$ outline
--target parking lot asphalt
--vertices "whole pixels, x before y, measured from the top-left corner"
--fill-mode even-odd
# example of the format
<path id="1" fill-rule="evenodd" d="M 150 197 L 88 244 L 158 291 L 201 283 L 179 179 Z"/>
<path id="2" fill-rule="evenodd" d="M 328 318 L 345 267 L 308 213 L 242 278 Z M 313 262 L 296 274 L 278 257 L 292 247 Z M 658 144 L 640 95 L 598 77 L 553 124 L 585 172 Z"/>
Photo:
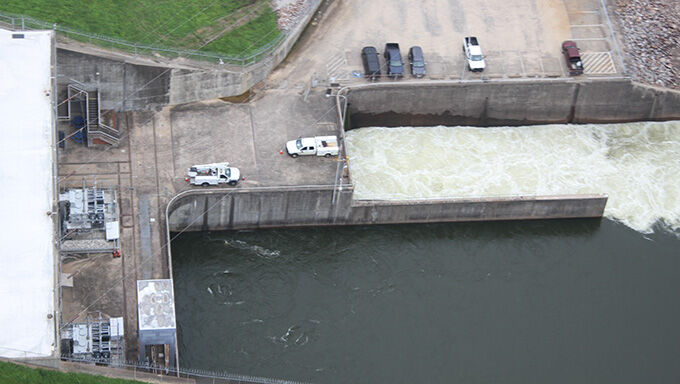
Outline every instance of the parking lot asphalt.
<path id="1" fill-rule="evenodd" d="M 606 64 L 606 70 L 593 71 L 591 75 L 610 75 L 619 72 L 600 0 L 478 0 L 474 1 L 456 0 L 395 0 L 388 2 L 373 2 L 356 0 L 333 2 L 302 37 L 297 47 L 267 81 L 270 87 L 304 87 L 312 76 L 322 82 L 335 81 L 363 81 L 352 76 L 363 71 L 360 56 L 361 47 L 374 46 L 382 54 L 386 42 L 399 42 L 404 58 L 410 46 L 418 45 L 423 48 L 429 79 L 461 79 L 537 77 L 563 77 L 567 75 L 560 49 L 563 40 L 576 40 L 584 53 L 593 53 Z M 487 62 L 487 69 L 482 73 L 472 73 L 466 70 L 466 65 L 462 52 L 462 39 L 469 35 L 478 37 Z"/>
<path id="2" fill-rule="evenodd" d="M 239 168 L 244 178 L 239 185 L 243 187 L 305 185 L 333 185 L 337 159 L 313 156 L 304 156 L 293 160 L 285 151 L 285 141 L 307 136 L 335 135 L 337 131 L 337 114 L 333 98 L 326 98 L 323 91 L 312 91 L 305 100 L 298 92 L 286 90 L 272 90 L 247 104 L 234 104 L 216 100 L 174 107 L 168 110 L 172 129 L 174 184 L 177 191 L 195 187 L 187 185 L 184 181 L 186 169 L 192 165 L 226 161 Z"/>

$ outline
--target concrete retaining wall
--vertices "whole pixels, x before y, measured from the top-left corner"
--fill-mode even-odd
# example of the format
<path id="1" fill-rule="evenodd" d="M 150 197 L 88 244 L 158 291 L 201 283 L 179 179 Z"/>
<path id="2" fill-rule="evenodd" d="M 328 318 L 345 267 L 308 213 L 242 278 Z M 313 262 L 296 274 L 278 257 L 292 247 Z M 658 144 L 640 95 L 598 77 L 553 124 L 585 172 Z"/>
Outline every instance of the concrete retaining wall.
<path id="1" fill-rule="evenodd" d="M 332 204 L 333 186 L 320 186 L 316 187 L 298 188 L 293 187 L 242 189 L 226 189 L 207 191 L 191 191 L 177 196 L 168 204 L 168 224 L 171 231 L 184 229 L 192 231 L 275 227 L 313 225 L 327 225 L 346 221 L 351 204 L 352 188 L 346 188 L 340 192 L 337 207 Z"/>
<path id="2" fill-rule="evenodd" d="M 680 92 L 662 88 L 658 88 L 635 83 L 627 80 L 620 81 L 600 81 L 584 82 L 579 84 L 579 91 L 576 97 L 574 123 L 602 122 L 623 122 L 649 120 L 671 120 L 680 119 Z"/>
<path id="3" fill-rule="evenodd" d="M 680 119 L 680 92 L 636 84 L 627 79 L 613 80 L 571 80 L 471 82 L 423 82 L 370 84 L 348 87 L 346 93 L 349 103 L 350 128 L 369 126 L 407 126 L 460 125 L 486 126 L 505 125 L 524 125 L 554 123 L 622 122 L 645 120 L 663 120 Z"/>
<path id="4" fill-rule="evenodd" d="M 58 49 L 57 56 L 58 82 L 63 85 L 72 83 L 71 78 L 93 89 L 100 89 L 101 97 L 101 108 L 107 110 L 130 110 L 149 109 L 168 104 L 170 100 L 169 95 L 171 71 L 165 67 L 134 64 L 119 60 L 81 53 L 62 48 Z"/>
<path id="5" fill-rule="evenodd" d="M 332 205 L 333 193 L 332 185 L 308 188 L 285 187 L 281 188 L 230 189 L 206 191 L 192 191 L 177 196 L 168 206 L 168 224 L 170 231 L 187 230 L 192 231 L 301 226 L 385 224 L 439 222 L 475 221 L 601 217 L 607 200 L 605 195 L 586 195 L 450 199 L 403 201 L 352 201 L 352 188 L 348 186 L 338 193 L 337 205 Z"/>

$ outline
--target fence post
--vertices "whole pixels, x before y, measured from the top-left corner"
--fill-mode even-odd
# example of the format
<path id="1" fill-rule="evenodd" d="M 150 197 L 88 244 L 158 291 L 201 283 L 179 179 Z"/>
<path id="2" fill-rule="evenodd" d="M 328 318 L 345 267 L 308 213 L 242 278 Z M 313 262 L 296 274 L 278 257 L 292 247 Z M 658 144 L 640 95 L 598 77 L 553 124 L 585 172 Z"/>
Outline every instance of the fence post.
<path id="1" fill-rule="evenodd" d="M 15 24 L 14 17 L 11 17 L 11 21 L 12 29 L 13 31 L 15 27 Z"/>
<path id="2" fill-rule="evenodd" d="M 21 19 L 21 30 L 23 31 L 25 27 L 24 18 L 24 16 L 22 16 Z"/>

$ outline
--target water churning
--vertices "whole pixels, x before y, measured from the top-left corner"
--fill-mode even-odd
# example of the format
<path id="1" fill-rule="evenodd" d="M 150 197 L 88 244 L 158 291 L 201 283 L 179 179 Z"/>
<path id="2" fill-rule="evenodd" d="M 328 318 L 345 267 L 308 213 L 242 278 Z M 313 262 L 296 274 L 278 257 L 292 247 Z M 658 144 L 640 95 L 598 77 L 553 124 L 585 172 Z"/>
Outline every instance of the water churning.
<path id="1" fill-rule="evenodd" d="M 474 127 L 412 127 L 390 128 L 371 127 L 347 131 L 346 141 L 353 181 L 355 185 L 355 199 L 406 199 L 577 194 L 604 193 L 609 195 L 605 216 L 644 233 L 651 232 L 655 223 L 660 223 L 675 231 L 680 230 L 680 121 L 618 124 L 554 125 L 482 128 Z"/>

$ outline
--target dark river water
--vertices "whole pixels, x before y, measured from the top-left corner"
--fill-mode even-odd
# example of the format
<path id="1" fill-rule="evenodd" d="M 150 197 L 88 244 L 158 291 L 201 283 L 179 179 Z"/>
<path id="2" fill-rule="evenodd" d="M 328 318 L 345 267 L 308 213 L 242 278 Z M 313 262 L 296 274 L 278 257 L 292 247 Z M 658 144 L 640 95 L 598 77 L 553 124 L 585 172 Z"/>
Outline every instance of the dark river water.
<path id="1" fill-rule="evenodd" d="M 646 236 L 607 219 L 413 225 L 187 233 L 172 242 L 180 360 L 182 366 L 257 376 L 324 383 L 674 383 L 680 382 L 680 242 L 677 236 L 662 230 Z"/>

